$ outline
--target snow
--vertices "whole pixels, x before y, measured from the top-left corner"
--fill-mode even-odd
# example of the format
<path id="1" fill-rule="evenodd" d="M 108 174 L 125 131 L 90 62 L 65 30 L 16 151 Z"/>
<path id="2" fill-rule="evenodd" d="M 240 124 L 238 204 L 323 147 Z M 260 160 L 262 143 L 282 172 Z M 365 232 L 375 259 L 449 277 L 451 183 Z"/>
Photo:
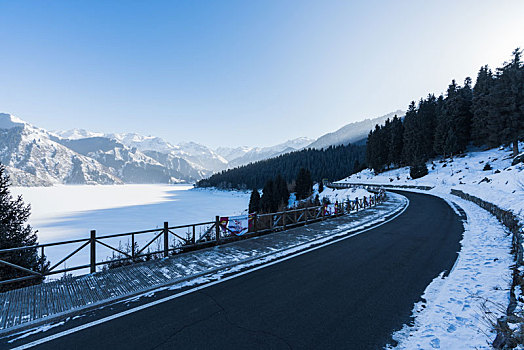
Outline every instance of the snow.
<path id="1" fill-rule="evenodd" d="M 8 129 L 16 127 L 21 127 L 25 126 L 26 123 L 18 118 L 12 115 L 3 113 L 0 113 L 0 129 Z"/>
<path id="2" fill-rule="evenodd" d="M 376 175 L 368 169 L 344 179 L 338 182 L 383 184 L 392 185 L 417 185 L 430 186 L 439 189 L 448 189 L 455 188 L 493 203 L 504 209 L 512 210 L 515 214 L 523 218 L 524 214 L 524 163 L 520 163 L 513 166 L 510 147 L 496 148 L 484 151 L 477 150 L 469 152 L 463 157 L 459 157 L 452 159 L 441 159 L 427 163 L 429 174 L 421 178 L 413 180 L 409 178 L 409 168 L 405 167 L 389 171 Z M 492 170 L 483 170 L 486 163 L 490 164 Z M 524 143 L 520 142 L 520 149 L 524 149 Z"/>
<path id="3" fill-rule="evenodd" d="M 435 278 L 422 295 L 423 301 L 416 304 L 413 311 L 414 323 L 393 334 L 393 339 L 399 342 L 395 349 L 491 349 L 490 343 L 496 337 L 491 323 L 504 314 L 509 300 L 509 290 L 512 280 L 510 267 L 513 262 L 511 254 L 511 236 L 494 217 L 474 204 L 445 193 L 439 195 L 458 204 L 466 212 L 468 219 L 465 228 L 460 254 L 449 276 Z"/>
<path id="4" fill-rule="evenodd" d="M 98 236 L 116 233 L 153 229 L 162 227 L 164 221 L 168 221 L 171 226 L 213 221 L 216 215 L 224 216 L 244 214 L 249 203 L 249 193 L 203 189 L 194 189 L 189 185 L 100 185 L 96 186 L 82 185 L 58 185 L 50 187 L 12 187 L 13 195 L 22 194 L 25 203 L 31 204 L 32 212 L 29 222 L 38 232 L 39 243 L 45 243 L 84 238 L 88 238 L 91 230 L 96 230 Z M 56 262 L 73 250 L 79 245 L 70 245 L 46 248 L 46 255 L 50 261 Z M 88 261 L 88 251 L 85 249 L 76 255 L 68 262 L 68 266 L 84 264 Z M 136 238 L 139 245 L 154 237 L 146 234 Z M 109 253 L 102 249 L 97 255 L 101 258 L 107 257 Z M 118 247 L 118 241 L 113 241 L 113 245 Z M 121 242 L 124 245 L 128 243 L 127 239 Z"/>
<path id="5" fill-rule="evenodd" d="M 511 234 L 490 214 L 474 204 L 449 194 L 451 189 L 458 189 L 514 212 L 524 224 L 524 163 L 512 164 L 511 149 L 507 147 L 485 150 L 473 149 L 464 155 L 453 159 L 438 159 L 427 163 L 428 175 L 418 179 L 410 179 L 408 167 L 387 171 L 377 175 L 368 169 L 340 181 L 347 183 L 358 183 L 396 185 L 413 185 L 434 187 L 428 192 L 444 199 L 456 210 L 455 203 L 466 212 L 467 218 L 461 251 L 454 267 L 448 277 L 439 276 L 428 286 L 420 302 L 416 304 L 413 310 L 414 323 L 394 333 L 393 338 L 399 342 L 397 349 L 490 349 L 495 336 L 493 325 L 499 317 L 504 315 L 509 302 L 509 295 L 512 282 L 510 268 L 514 262 L 511 252 Z M 488 162 L 491 170 L 483 170 Z M 523 304 L 518 304 L 517 310 L 521 309 Z M 516 294 L 520 294 L 520 289 L 516 288 Z M 519 147 L 523 149 L 524 143 L 520 143 Z"/>
<path id="6" fill-rule="evenodd" d="M 324 187 L 324 191 L 318 194 L 321 201 L 323 197 L 324 198 L 328 198 L 331 203 L 348 201 L 348 200 L 352 201 L 357 198 L 361 199 L 365 197 L 368 198 L 374 194 L 362 188 L 353 188 L 337 190 L 335 189 Z"/>

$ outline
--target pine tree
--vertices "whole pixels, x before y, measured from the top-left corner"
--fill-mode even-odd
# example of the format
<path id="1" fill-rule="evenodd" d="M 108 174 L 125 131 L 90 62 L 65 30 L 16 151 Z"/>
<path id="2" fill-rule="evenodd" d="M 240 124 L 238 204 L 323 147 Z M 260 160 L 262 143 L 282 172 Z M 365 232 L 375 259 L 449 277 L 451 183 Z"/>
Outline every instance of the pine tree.
<path id="1" fill-rule="evenodd" d="M 311 194 L 312 190 L 313 183 L 310 172 L 306 168 L 301 168 L 298 173 L 296 179 L 295 185 L 296 199 L 301 200 L 307 198 Z"/>
<path id="2" fill-rule="evenodd" d="M 412 101 L 409 106 L 404 119 L 403 155 L 403 159 L 406 164 L 413 165 L 415 161 L 421 158 L 422 156 L 420 141 L 421 126 L 418 118 L 416 104 L 415 106 L 415 101 Z"/>
<path id="3" fill-rule="evenodd" d="M 402 120 L 395 115 L 391 123 L 391 130 L 389 152 L 388 158 L 396 167 L 400 166 L 402 162 L 403 142 L 403 137 L 404 129 L 403 125 Z"/>
<path id="4" fill-rule="evenodd" d="M 260 210 L 260 195 L 258 189 L 253 189 L 250 197 L 249 206 L 249 210 L 248 208 L 249 213 L 253 213 L 261 211 Z"/>
<path id="5" fill-rule="evenodd" d="M 513 144 L 513 157 L 519 153 L 518 144 L 519 139 L 523 139 L 524 133 L 524 67 L 521 59 L 522 51 L 518 48 L 513 51 L 513 56 L 512 60 L 506 63 L 502 68 L 498 69 L 496 81 L 491 96 L 491 108 L 490 119 L 493 132 L 495 134 L 496 123 L 499 126 L 497 135 L 491 135 L 492 143 L 498 143 Z"/>
<path id="6" fill-rule="evenodd" d="M 283 208 L 287 208 L 290 194 L 287 185 L 287 183 L 281 175 L 282 174 L 278 174 L 274 182 L 275 183 L 274 192 L 274 201 L 275 199 L 277 209 Z"/>
<path id="7" fill-rule="evenodd" d="M 421 150 L 422 158 L 425 161 L 434 156 L 434 150 L 433 146 L 434 144 L 437 114 L 437 100 L 433 94 L 429 94 L 427 98 L 420 101 L 417 113 L 417 117 L 419 121 L 420 130 L 417 134 Z"/>
<path id="8" fill-rule="evenodd" d="M 274 184 L 273 179 L 269 179 L 264 186 L 263 191 L 260 202 L 260 208 L 263 213 L 267 213 L 277 211 L 272 209 L 274 209 L 274 204 L 275 202 L 273 197 L 274 195 Z"/>
<path id="9" fill-rule="evenodd" d="M 479 71 L 475 85 L 473 89 L 472 108 L 473 115 L 472 120 L 472 126 L 471 135 L 473 143 L 479 146 L 484 144 L 488 144 L 489 126 L 490 93 L 493 88 L 494 81 L 492 73 L 487 65 L 482 67 Z"/>
<path id="10" fill-rule="evenodd" d="M 31 226 L 26 223 L 30 213 L 30 206 L 24 204 L 21 195 L 14 200 L 9 189 L 10 181 L 4 165 L 0 164 L 0 249 L 4 249 L 37 245 L 37 237 Z M 8 262 L 34 271 L 41 272 L 45 270 L 49 265 L 46 261 L 45 257 L 39 257 L 37 253 L 36 249 L 29 249 L 1 255 L 0 259 Z M 8 266 L 2 266 L 0 269 L 0 280 L 5 280 L 25 277 L 29 274 Z M 8 285 L 0 288 L 0 291 L 21 287 L 42 282 L 42 278 L 33 278 Z"/>

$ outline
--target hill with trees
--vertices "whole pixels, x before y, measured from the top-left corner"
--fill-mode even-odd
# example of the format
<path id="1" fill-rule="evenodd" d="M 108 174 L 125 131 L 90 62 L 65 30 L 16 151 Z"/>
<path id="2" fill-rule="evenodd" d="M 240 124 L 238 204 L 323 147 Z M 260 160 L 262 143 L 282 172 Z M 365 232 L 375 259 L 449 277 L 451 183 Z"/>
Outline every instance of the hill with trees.
<path id="1" fill-rule="evenodd" d="M 321 150 L 315 149 L 306 149 L 286 154 L 273 158 L 253 163 L 236 168 L 220 172 L 198 182 L 196 187 L 215 187 L 225 189 L 261 189 L 269 179 L 274 179 L 279 173 L 287 184 L 293 183 L 301 168 L 307 169 L 310 174 L 312 181 L 319 182 L 324 179 L 335 180 L 343 178 L 362 169 L 365 156 L 365 146 L 351 145 L 332 146 Z"/>
<path id="2" fill-rule="evenodd" d="M 524 139 L 524 68 L 521 49 L 515 49 L 512 54 L 512 58 L 493 73 L 488 66 L 481 67 L 478 73 L 476 82 L 473 87 L 471 78 L 466 78 L 463 85 L 458 85 L 454 79 L 448 87 L 445 95 L 436 96 L 432 93 L 417 103 L 411 102 L 403 120 L 397 117 L 388 120 L 382 125 L 377 125 L 369 133 L 367 141 L 366 158 L 368 166 L 377 173 L 396 167 L 407 165 L 412 167 L 412 177 L 423 176 L 426 172 L 424 162 L 436 156 L 452 157 L 464 152 L 469 144 L 492 147 L 513 144 L 513 157 L 519 153 L 518 141 Z"/>

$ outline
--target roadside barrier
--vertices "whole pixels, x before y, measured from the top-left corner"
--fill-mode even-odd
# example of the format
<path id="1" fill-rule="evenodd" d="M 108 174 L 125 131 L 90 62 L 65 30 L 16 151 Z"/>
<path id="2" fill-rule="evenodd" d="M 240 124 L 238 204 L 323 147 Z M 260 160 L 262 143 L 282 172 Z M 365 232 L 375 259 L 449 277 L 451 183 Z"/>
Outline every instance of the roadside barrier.
<path id="1" fill-rule="evenodd" d="M 0 249 L 0 265 L 18 272 L 14 278 L 14 273 L 9 274 L 7 278 L 0 280 L 0 286 L 12 283 L 35 279 L 42 279 L 49 275 L 63 274 L 80 269 L 89 269 L 90 273 L 95 273 L 99 266 L 106 267 L 120 263 L 126 264 L 148 260 L 154 258 L 164 258 L 177 253 L 194 250 L 287 229 L 337 217 L 374 206 L 386 199 L 386 192 L 379 188 L 375 188 L 371 196 L 324 205 L 287 210 L 273 213 L 253 214 L 234 217 L 224 217 L 216 216 L 214 221 L 176 226 L 169 226 L 169 222 L 164 222 L 163 228 L 98 236 L 96 230 L 92 230 L 88 238 L 71 240 L 28 246 Z M 29 269 L 16 263 L 24 252 L 37 253 L 40 259 L 44 257 L 47 248 L 65 246 L 72 247 L 69 253 L 59 261 L 48 266 L 43 266 L 39 269 Z M 80 265 L 65 267 L 65 263 L 80 252 L 89 250 L 89 261 Z M 118 255 L 112 259 L 100 260 L 97 251 L 100 247 Z M 137 239 L 145 235 L 149 235 L 150 239 L 142 247 L 138 246 Z M 121 239 L 126 239 L 130 249 L 121 248 Z"/>

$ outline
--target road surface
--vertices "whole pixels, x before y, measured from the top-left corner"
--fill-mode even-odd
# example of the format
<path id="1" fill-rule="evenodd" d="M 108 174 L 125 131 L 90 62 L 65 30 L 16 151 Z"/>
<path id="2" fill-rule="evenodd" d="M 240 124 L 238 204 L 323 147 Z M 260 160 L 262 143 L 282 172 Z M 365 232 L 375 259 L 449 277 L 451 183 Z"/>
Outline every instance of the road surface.
<path id="1" fill-rule="evenodd" d="M 379 349 L 392 342 L 391 333 L 409 322 L 413 305 L 419 301 L 427 285 L 443 271 L 450 271 L 457 257 L 463 232 L 461 218 L 441 199 L 429 195 L 398 191 L 411 201 L 405 212 L 392 221 L 361 234 L 301 255 L 147 308 L 58 338 L 38 345 L 37 349 Z M 0 342 L 0 347 L 14 347 L 56 334 L 74 326 L 74 321 L 63 326 L 32 335 L 10 344 Z M 110 310 L 92 311 L 84 321 L 78 320 L 75 325 L 105 317 Z"/>

